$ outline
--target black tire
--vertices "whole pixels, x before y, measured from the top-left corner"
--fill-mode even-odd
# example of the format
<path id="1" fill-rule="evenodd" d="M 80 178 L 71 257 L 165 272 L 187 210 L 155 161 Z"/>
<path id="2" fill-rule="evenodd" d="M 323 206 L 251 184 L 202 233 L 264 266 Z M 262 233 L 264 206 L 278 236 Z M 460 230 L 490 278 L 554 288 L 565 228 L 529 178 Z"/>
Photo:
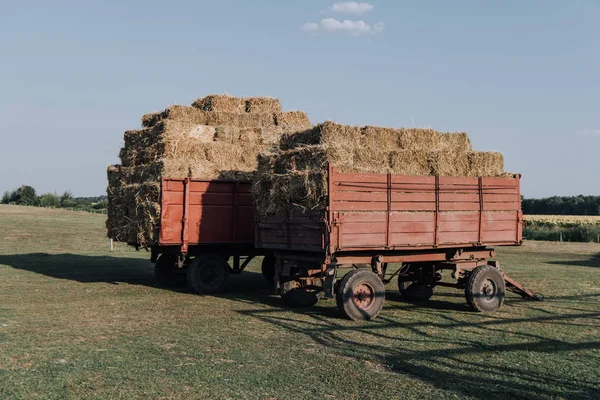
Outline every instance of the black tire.
<path id="1" fill-rule="evenodd" d="M 263 277 L 272 285 L 274 284 L 275 267 L 276 263 L 276 257 L 272 254 L 267 254 L 263 259 L 261 269 Z"/>
<path id="2" fill-rule="evenodd" d="M 155 265 L 154 272 L 156 280 L 161 287 L 169 288 L 170 287 L 181 287 L 186 285 L 187 281 L 186 275 L 183 270 L 179 270 L 176 266 L 177 261 L 176 257 L 162 254 L 158 259 Z"/>
<path id="3" fill-rule="evenodd" d="M 368 270 L 352 270 L 345 275 L 340 284 L 336 297 L 337 306 L 340 312 L 346 317 L 354 321 L 367 320 L 372 320 L 379 314 L 383 307 L 385 298 L 385 288 L 383 283 L 379 277 L 374 273 Z"/>
<path id="4" fill-rule="evenodd" d="M 299 282 L 295 281 L 290 281 L 282 284 L 281 291 L 281 296 L 286 305 L 293 308 L 307 308 L 315 305 L 323 298 L 324 294 L 322 290 L 302 288 Z"/>
<path id="5" fill-rule="evenodd" d="M 404 300 L 409 301 L 420 302 L 429 300 L 433 295 L 436 288 L 432 285 L 427 283 L 419 282 L 414 282 L 400 281 L 400 276 L 398 282 L 398 287 L 401 294 Z"/>
<path id="6" fill-rule="evenodd" d="M 491 312 L 495 311 L 501 307 L 503 303 L 506 291 L 505 282 L 499 269 L 490 265 L 486 265 L 475 268 L 471 273 L 468 279 L 465 291 L 466 300 L 470 307 L 479 312 Z"/>
<path id="7" fill-rule="evenodd" d="M 190 265 L 187 272 L 188 285 L 193 291 L 199 294 L 217 294 L 222 293 L 226 290 L 229 278 L 229 265 L 220 256 L 212 254 L 197 256 Z"/>

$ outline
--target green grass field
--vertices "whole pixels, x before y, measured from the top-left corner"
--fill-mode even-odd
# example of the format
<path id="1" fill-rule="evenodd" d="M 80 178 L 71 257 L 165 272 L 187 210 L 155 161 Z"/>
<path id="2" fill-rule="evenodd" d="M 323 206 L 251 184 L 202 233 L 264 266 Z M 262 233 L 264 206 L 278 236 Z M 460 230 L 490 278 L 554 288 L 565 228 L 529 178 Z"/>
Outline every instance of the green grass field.
<path id="1" fill-rule="evenodd" d="M 523 247 L 498 250 L 503 270 L 546 297 L 546 302 L 530 302 L 510 293 L 501 311 L 487 315 L 469 312 L 462 292 L 441 287 L 431 301 L 420 305 L 400 302 L 395 286 L 389 284 L 385 309 L 375 321 L 358 323 L 340 319 L 333 300 L 324 301 L 312 309 L 300 311 L 284 308 L 257 271 L 257 262 L 239 276 L 233 277 L 228 293 L 218 297 L 202 297 L 187 292 L 166 290 L 155 287 L 149 253 L 117 245 L 111 254 L 104 227 L 104 215 L 0 205 L 0 399 L 54 399 L 77 398 L 118 399 L 227 399 L 288 399 L 471 398 L 478 399 L 519 398 L 527 399 L 600 398 L 600 245 L 530 242 Z"/>

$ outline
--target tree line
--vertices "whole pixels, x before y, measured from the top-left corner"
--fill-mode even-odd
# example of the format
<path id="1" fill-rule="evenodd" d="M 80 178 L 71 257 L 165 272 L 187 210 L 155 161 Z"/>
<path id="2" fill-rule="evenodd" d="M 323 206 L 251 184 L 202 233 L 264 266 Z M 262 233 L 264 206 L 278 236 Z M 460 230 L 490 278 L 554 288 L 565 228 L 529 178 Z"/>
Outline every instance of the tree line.
<path id="1" fill-rule="evenodd" d="M 11 191 L 4 192 L 0 203 L 5 204 L 59 208 L 73 208 L 89 210 L 101 210 L 106 209 L 108 205 L 108 201 L 106 196 L 88 197 L 76 197 L 68 190 L 59 195 L 56 193 L 46 193 L 38 195 L 33 187 L 26 185 L 20 187 Z"/>
<path id="2" fill-rule="evenodd" d="M 528 199 L 524 198 L 522 201 L 522 209 L 524 214 L 535 215 L 600 215 L 600 196 L 557 196 L 539 199 Z"/>

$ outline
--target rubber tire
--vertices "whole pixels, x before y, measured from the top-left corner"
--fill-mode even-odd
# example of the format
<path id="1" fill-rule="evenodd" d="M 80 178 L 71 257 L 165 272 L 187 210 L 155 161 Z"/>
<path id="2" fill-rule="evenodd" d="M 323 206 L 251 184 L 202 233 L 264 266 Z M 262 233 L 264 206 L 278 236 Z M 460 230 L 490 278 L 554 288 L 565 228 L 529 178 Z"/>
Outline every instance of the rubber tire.
<path id="1" fill-rule="evenodd" d="M 159 286 L 166 288 L 175 287 L 184 287 L 187 283 L 187 278 L 184 272 L 179 270 L 175 267 L 176 257 L 161 254 L 155 264 L 154 271 L 155 278 Z"/>
<path id="2" fill-rule="evenodd" d="M 430 285 L 416 282 L 412 282 L 400 281 L 400 278 L 398 281 L 398 287 L 401 294 L 405 301 L 409 301 L 420 302 L 429 300 L 433 296 L 435 291 L 435 287 Z"/>
<path id="3" fill-rule="evenodd" d="M 381 311 L 385 301 L 385 288 L 383 283 L 379 277 L 373 272 L 368 270 L 361 269 L 359 270 L 352 270 L 345 275 L 340 284 L 336 297 L 337 306 L 340 312 L 346 317 L 352 320 L 356 321 L 373 320 Z M 374 289 L 375 293 L 374 303 L 366 310 L 359 308 L 355 303 L 353 298 L 354 290 L 357 286 L 364 283 L 369 284 Z"/>
<path id="4" fill-rule="evenodd" d="M 222 293 L 226 290 L 229 278 L 229 264 L 221 257 L 214 254 L 208 254 L 196 257 L 188 268 L 187 273 L 188 285 L 193 291 L 199 294 L 217 294 Z M 205 268 L 214 268 L 213 272 L 217 274 L 216 279 L 208 281 L 204 279 L 203 273 Z"/>
<path id="5" fill-rule="evenodd" d="M 472 309 L 479 312 L 493 312 L 500 308 L 503 304 L 506 291 L 505 282 L 499 269 L 489 265 L 485 265 L 476 268 L 472 271 L 468 279 L 465 294 L 467 302 Z M 496 295 L 492 299 L 488 300 L 481 296 L 481 292 L 483 284 L 487 280 L 493 281 L 496 286 Z"/>
<path id="6" fill-rule="evenodd" d="M 275 267 L 276 261 L 276 257 L 272 254 L 267 254 L 263 259 L 261 267 L 261 271 L 264 278 L 272 285 L 274 284 Z"/>
<path id="7" fill-rule="evenodd" d="M 282 284 L 282 291 L 281 296 L 286 305 L 293 308 L 307 308 L 316 305 L 324 296 L 324 291 L 309 291 L 305 289 L 295 287 L 295 281 L 291 281 Z"/>

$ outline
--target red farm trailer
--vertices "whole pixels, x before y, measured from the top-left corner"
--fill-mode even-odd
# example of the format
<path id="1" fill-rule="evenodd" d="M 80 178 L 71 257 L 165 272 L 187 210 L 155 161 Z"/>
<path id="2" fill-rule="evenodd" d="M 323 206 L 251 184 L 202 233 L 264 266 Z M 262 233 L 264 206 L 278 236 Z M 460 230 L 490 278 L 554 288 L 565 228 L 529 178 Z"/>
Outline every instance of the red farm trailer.
<path id="1" fill-rule="evenodd" d="M 329 168 L 328 203 L 326 211 L 305 211 L 293 213 L 288 217 L 258 217 L 253 205 L 250 182 L 187 179 L 163 179 L 161 187 L 160 243 L 151 249 L 157 280 L 168 285 L 187 282 L 195 292 L 214 295 L 225 290 L 230 274 L 239 274 L 255 256 L 263 256 L 262 271 L 266 279 L 274 283 L 277 293 L 291 306 L 311 306 L 324 296 L 336 299 L 338 307 L 343 314 L 354 320 L 374 318 L 382 309 L 385 295 L 384 284 L 397 277 L 399 290 L 406 300 L 428 300 L 437 286 L 451 286 L 465 291 L 467 302 L 477 311 L 493 311 L 501 306 L 507 289 L 532 299 L 539 298 L 500 271 L 498 261 L 490 261 L 494 256 L 493 246 L 513 246 L 522 244 L 522 222 L 519 176 L 505 178 L 423 177 L 386 174 L 344 174 Z M 441 273 L 450 270 L 453 282 L 441 282 Z M 393 264 L 401 265 L 396 271 L 387 267 Z"/>
<path id="2" fill-rule="evenodd" d="M 225 290 L 230 274 L 240 274 L 255 256 L 262 255 L 266 270 L 273 270 L 267 264 L 274 264 L 273 252 L 268 249 L 256 248 L 254 237 L 254 213 L 250 182 L 219 180 L 163 179 L 161 183 L 161 212 L 159 244 L 151 248 L 151 260 L 156 263 L 155 274 L 158 282 L 166 286 L 181 284 L 187 281 L 191 288 L 198 293 L 211 294 L 221 293 Z"/>
<path id="3" fill-rule="evenodd" d="M 382 310 L 385 294 L 384 284 L 397 276 L 399 290 L 405 299 L 420 301 L 430 299 L 436 286 L 450 286 L 464 290 L 468 304 L 477 311 L 494 311 L 501 306 L 507 289 L 531 299 L 541 299 L 502 272 L 497 261 L 490 261 L 494 256 L 493 246 L 516 246 L 522 243 L 522 219 L 519 175 L 503 178 L 436 177 L 432 176 L 401 176 L 390 174 L 344 174 L 330 167 L 328 182 L 328 204 L 325 212 L 304 211 L 288 218 L 259 217 L 255 225 L 256 248 L 275 253 L 273 273 L 277 291 L 290 306 L 311 306 L 324 296 L 336 298 L 338 308 L 346 316 L 355 320 L 372 319 Z M 452 282 L 441 282 L 442 274 L 446 270 L 451 271 Z M 388 269 L 389 264 L 401 264 L 400 268 L 392 274 Z M 345 275 L 339 272 L 344 268 L 351 269 Z"/>

